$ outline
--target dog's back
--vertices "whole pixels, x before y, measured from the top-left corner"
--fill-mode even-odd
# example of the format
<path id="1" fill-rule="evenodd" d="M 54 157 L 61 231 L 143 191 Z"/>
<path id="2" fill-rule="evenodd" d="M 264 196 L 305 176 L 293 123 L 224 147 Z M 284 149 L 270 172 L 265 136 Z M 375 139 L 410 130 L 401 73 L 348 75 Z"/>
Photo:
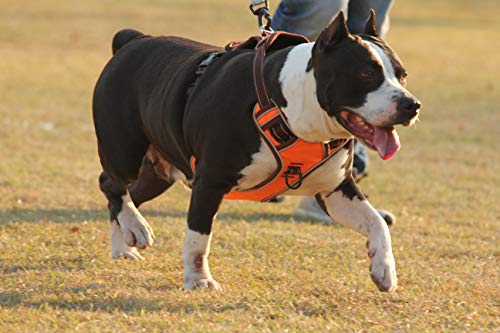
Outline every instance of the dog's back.
<path id="1" fill-rule="evenodd" d="M 137 30 L 131 29 L 123 29 L 116 33 L 112 41 L 112 51 L 113 55 L 122 47 L 126 44 L 135 39 L 145 37 L 147 36 Z"/>
<path id="2" fill-rule="evenodd" d="M 145 35 L 136 30 L 127 29 L 119 31 L 114 37 L 112 44 L 113 56 L 105 67 L 95 87 L 93 99 L 93 114 L 101 163 L 114 177 L 130 183 L 136 176 L 146 151 L 155 135 L 148 135 L 153 132 L 170 133 L 170 137 L 162 139 L 172 144 L 167 155 L 182 156 L 187 155 L 183 140 L 182 125 L 181 121 L 187 100 L 186 93 L 188 86 L 183 84 L 193 82 L 196 77 L 196 68 L 201 60 L 217 47 L 177 37 L 153 37 Z M 161 117 L 150 115 L 163 109 L 168 104 L 168 112 L 163 112 Z M 147 124 L 152 119 L 157 120 Z M 168 126 L 168 131 L 163 130 Z M 157 121 L 160 117 L 163 121 Z"/>

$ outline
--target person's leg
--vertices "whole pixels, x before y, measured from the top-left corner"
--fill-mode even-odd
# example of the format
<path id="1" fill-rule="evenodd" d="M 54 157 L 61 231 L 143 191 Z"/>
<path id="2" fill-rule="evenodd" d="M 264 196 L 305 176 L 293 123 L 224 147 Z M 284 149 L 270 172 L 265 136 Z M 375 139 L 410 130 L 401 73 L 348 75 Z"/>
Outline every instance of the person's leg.
<path id="1" fill-rule="evenodd" d="M 392 6 L 393 0 L 350 0 L 348 8 L 348 19 L 347 24 L 351 33 L 356 34 L 362 33 L 366 21 L 369 16 L 370 9 L 374 9 L 376 13 L 377 29 L 381 37 L 383 38 L 389 29 L 390 25 L 389 20 L 389 12 Z"/>
<path id="2" fill-rule="evenodd" d="M 364 26 L 369 15 L 370 9 L 374 9 L 376 13 L 377 29 L 381 37 L 384 38 L 390 27 L 389 14 L 393 1 L 394 0 L 350 0 L 348 8 L 348 27 L 351 33 L 356 34 L 362 33 Z M 354 178 L 359 180 L 367 175 L 368 159 L 367 148 L 356 141 L 354 149 L 353 174 Z M 388 225 L 392 225 L 395 221 L 395 216 L 388 211 L 382 209 L 378 209 L 379 214 L 384 218 Z"/>
<path id="3" fill-rule="evenodd" d="M 348 0 L 282 0 L 279 4 L 272 19 L 271 28 L 276 31 L 284 31 L 305 36 L 312 41 L 316 39 L 323 28 L 342 10 L 347 17 L 347 12 Z M 318 214 L 313 211 L 310 217 L 315 219 L 321 216 L 320 220 L 328 221 L 332 220 L 318 207 Z M 308 207 L 311 205 L 315 205 L 316 201 L 314 198 L 310 198 L 302 205 Z M 269 202 L 276 203 L 283 201 L 283 197 L 277 197 Z M 299 206 L 297 209 L 300 210 Z"/>
<path id="4" fill-rule="evenodd" d="M 351 6 L 354 4 L 356 8 L 352 12 L 356 17 L 353 21 L 354 29 L 357 29 L 356 25 L 360 19 L 363 23 L 361 29 L 356 30 L 352 33 L 358 33 L 362 31 L 365 22 L 368 17 L 370 7 L 373 8 L 377 11 L 377 23 L 380 27 L 388 22 L 388 14 L 392 0 L 289 0 L 282 0 L 278 6 L 274 15 L 271 26 L 275 31 L 285 31 L 303 35 L 311 40 L 315 40 L 324 27 L 342 10 L 346 16 L 351 15 Z M 308 218 L 325 222 L 333 220 L 318 206 L 315 197 L 304 197 L 291 215 L 301 218 Z M 362 178 L 366 175 L 366 171 L 368 163 L 368 156 L 366 147 L 356 142 L 354 150 L 353 172 L 356 179 Z M 395 217 L 390 213 L 383 210 L 379 210 L 380 214 L 390 226 L 395 220 Z M 366 14 L 362 13 L 366 7 Z M 273 202 L 278 202 L 282 200 L 276 200 Z M 350 18 L 347 19 L 349 25 Z M 373 3 L 371 7 L 369 3 Z"/>
<path id="5" fill-rule="evenodd" d="M 271 26 L 273 30 L 280 31 L 285 31 L 302 35 L 311 40 L 315 40 L 323 28 L 342 10 L 347 17 L 348 14 L 347 9 L 349 0 L 284 0 L 279 3 L 273 18 Z"/>
<path id="6" fill-rule="evenodd" d="M 354 142 L 354 151 L 353 168 L 352 173 L 353 171 L 353 176 L 357 181 L 363 178 L 367 175 L 368 161 L 368 157 L 367 148 L 355 139 Z"/>

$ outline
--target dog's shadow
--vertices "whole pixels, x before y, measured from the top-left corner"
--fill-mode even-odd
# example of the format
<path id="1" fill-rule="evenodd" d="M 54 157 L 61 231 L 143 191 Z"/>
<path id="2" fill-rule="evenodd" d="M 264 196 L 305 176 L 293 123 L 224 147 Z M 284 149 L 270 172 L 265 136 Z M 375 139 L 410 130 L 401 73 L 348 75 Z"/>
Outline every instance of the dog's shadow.
<path id="1" fill-rule="evenodd" d="M 0 294 L 0 306 L 7 308 L 17 308 L 21 306 L 28 308 L 39 309 L 46 307 L 58 310 L 85 311 L 95 311 L 111 313 L 118 311 L 130 314 L 140 314 L 144 312 L 168 312 L 174 314 L 183 313 L 193 313 L 201 311 L 215 313 L 222 313 L 228 311 L 250 310 L 248 305 L 240 303 L 220 305 L 216 304 L 204 304 L 196 305 L 183 303 L 182 298 L 177 299 L 175 303 L 159 299 L 151 299 L 135 296 L 114 295 L 112 296 L 96 296 L 95 291 L 101 288 L 98 283 L 90 283 L 77 288 L 79 290 L 65 290 L 65 292 L 72 292 L 81 295 L 90 291 L 94 293 L 94 296 L 90 298 L 86 297 L 78 299 L 66 300 L 58 298 L 50 298 L 42 300 L 33 300 L 33 295 L 28 292 L 14 291 L 5 291 Z"/>
<path id="2" fill-rule="evenodd" d="M 56 222 L 57 223 L 75 223 L 90 222 L 106 220 L 110 217 L 107 210 L 79 209 L 29 209 L 13 208 L 15 209 L 0 210 L 0 225 L 16 222 L 21 223 Z M 325 224 L 323 222 L 297 217 L 292 217 L 291 214 L 262 212 L 263 213 L 227 212 L 222 211 L 218 215 L 217 220 L 222 221 L 233 222 L 244 221 L 248 223 L 254 223 L 263 220 L 274 222 L 296 222 L 312 224 Z M 165 211 L 159 210 L 145 209 L 141 211 L 146 218 L 151 217 L 168 220 L 174 218 L 187 218 L 187 211 L 173 210 Z"/>
<path id="3" fill-rule="evenodd" d="M 73 294 L 78 296 L 70 299 L 64 299 L 60 297 L 39 297 L 37 289 L 26 290 L 18 289 L 0 291 L 0 307 L 9 308 L 17 308 L 22 307 L 34 309 L 40 309 L 46 307 L 58 310 L 85 311 L 100 311 L 111 313 L 118 311 L 134 315 L 144 312 L 166 312 L 174 314 L 185 314 L 200 311 L 211 313 L 216 313 L 250 311 L 250 306 L 243 301 L 231 302 L 227 304 L 213 304 L 209 302 L 194 305 L 189 298 L 179 298 L 174 301 L 122 294 L 110 296 L 105 292 L 98 292 L 106 289 L 106 283 L 95 282 L 74 286 L 61 286 L 63 294 Z M 48 221 L 58 223 L 79 223 L 96 221 L 106 221 L 109 216 L 108 210 L 62 209 L 12 209 L 0 211 L 0 226 L 11 223 L 35 223 Z M 87 257 L 79 256 L 70 260 L 56 256 L 44 259 L 37 265 L 16 265 L 0 270 L 0 274 L 21 274 L 25 271 L 32 270 L 65 270 L 76 271 L 89 269 Z M 221 212 L 217 219 L 232 223 L 240 223 L 244 221 L 248 223 L 255 223 L 261 220 L 276 222 L 290 222 L 321 223 L 316 221 L 295 219 L 288 214 Z M 148 209 L 143 209 L 144 217 L 157 217 L 166 221 L 170 218 L 186 218 L 186 212 L 179 210 L 164 211 Z M 163 285 L 159 287 L 174 292 L 178 285 Z M 0 268 L 4 266 L 0 257 Z M 64 260 L 64 266 L 59 262 Z M 85 297 L 91 293 L 92 297 Z"/>

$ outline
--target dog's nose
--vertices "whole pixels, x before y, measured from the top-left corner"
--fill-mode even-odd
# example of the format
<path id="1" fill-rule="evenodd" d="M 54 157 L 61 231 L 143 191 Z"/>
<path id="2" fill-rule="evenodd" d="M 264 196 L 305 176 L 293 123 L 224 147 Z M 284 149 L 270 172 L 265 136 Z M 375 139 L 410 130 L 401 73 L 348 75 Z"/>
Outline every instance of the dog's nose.
<path id="1" fill-rule="evenodd" d="M 403 97 L 398 100 L 397 105 L 397 111 L 407 114 L 411 114 L 415 115 L 419 109 L 421 105 L 421 104 L 417 99 L 409 97 Z"/>

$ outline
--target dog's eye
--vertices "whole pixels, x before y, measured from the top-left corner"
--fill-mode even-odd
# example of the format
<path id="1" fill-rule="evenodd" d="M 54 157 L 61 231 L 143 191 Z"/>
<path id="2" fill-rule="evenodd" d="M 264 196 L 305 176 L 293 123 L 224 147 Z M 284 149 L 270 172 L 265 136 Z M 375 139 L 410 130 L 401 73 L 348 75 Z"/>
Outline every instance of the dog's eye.
<path id="1" fill-rule="evenodd" d="M 360 75 L 361 79 L 367 80 L 371 80 L 375 78 L 375 72 L 370 70 L 370 71 L 361 72 Z"/>
<path id="2" fill-rule="evenodd" d="M 404 71 L 400 74 L 399 79 L 400 83 L 404 86 L 406 85 L 406 79 L 408 75 L 409 74 L 405 71 Z"/>
<path id="3" fill-rule="evenodd" d="M 401 80 L 406 79 L 406 78 L 408 75 L 408 73 L 404 70 L 399 70 L 395 72 L 396 76 L 397 77 Z"/>

